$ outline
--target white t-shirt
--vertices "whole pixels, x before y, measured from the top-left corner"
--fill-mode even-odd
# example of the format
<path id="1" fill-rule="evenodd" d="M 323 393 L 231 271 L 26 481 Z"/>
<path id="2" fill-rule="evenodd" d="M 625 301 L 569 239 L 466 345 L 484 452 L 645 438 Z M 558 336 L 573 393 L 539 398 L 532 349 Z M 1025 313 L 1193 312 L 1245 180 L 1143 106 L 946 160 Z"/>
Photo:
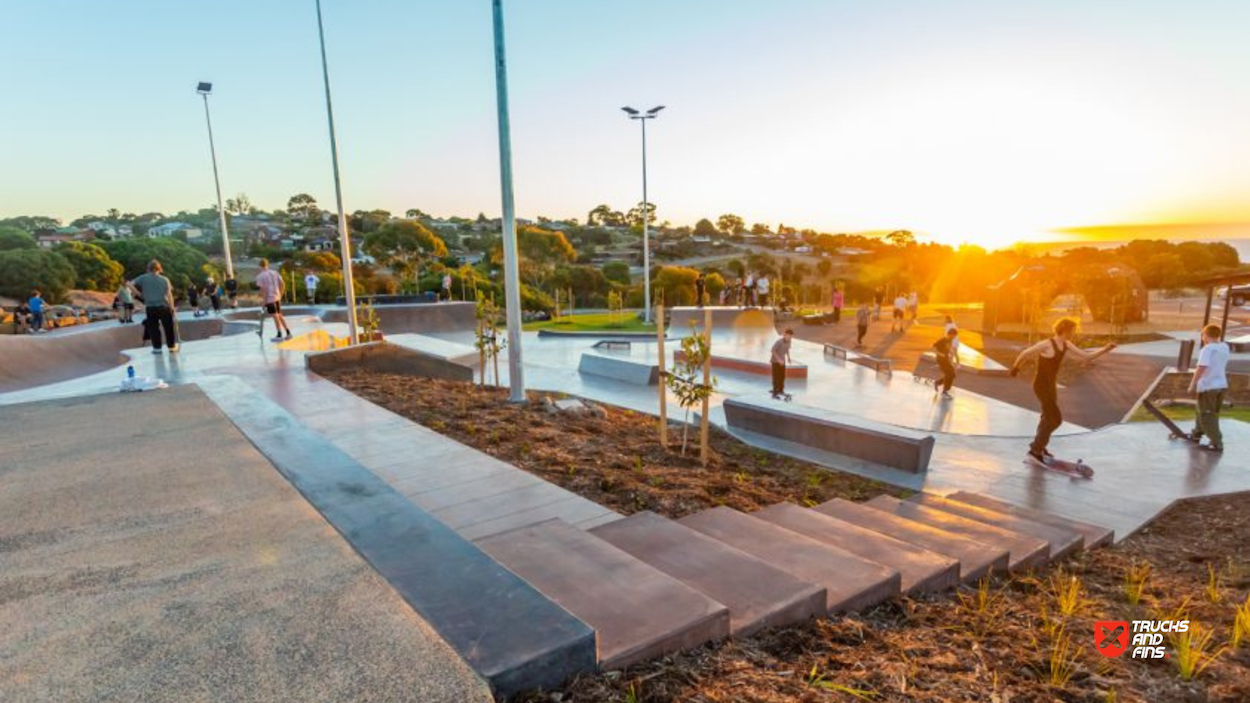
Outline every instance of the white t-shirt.
<path id="1" fill-rule="evenodd" d="M 907 305 L 907 299 L 900 295 L 894 301 L 893 307 L 898 310 L 902 310 L 906 309 Z"/>
<path id="2" fill-rule="evenodd" d="M 1198 392 L 1226 389 L 1229 387 L 1226 372 L 1226 368 L 1230 355 L 1229 346 L 1223 342 L 1212 342 L 1203 347 L 1199 354 L 1197 366 L 1205 368 L 1205 372 L 1199 380 L 1197 387 Z"/>
<path id="3" fill-rule="evenodd" d="M 319 277 L 314 274 L 309 273 L 305 278 L 305 284 L 307 289 L 311 290 L 315 290 L 319 283 Z"/>
<path id="4" fill-rule="evenodd" d="M 255 281 L 262 294 L 263 301 L 265 304 L 277 302 L 280 299 L 282 290 L 282 280 L 280 274 L 271 269 L 267 269 L 260 272 L 256 277 Z"/>
<path id="5" fill-rule="evenodd" d="M 759 293 L 764 294 L 768 294 L 769 292 L 770 285 L 769 281 L 767 277 L 761 276 L 756 282 L 756 286 Z"/>

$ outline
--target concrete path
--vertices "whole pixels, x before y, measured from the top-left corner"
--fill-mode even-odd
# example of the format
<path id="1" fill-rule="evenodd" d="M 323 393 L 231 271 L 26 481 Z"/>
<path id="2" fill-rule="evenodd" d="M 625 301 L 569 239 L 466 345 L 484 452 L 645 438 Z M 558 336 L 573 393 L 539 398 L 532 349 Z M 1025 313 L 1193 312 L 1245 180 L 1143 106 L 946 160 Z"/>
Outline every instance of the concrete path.
<path id="1" fill-rule="evenodd" d="M 0 408 L 0 427 L 13 428 L 0 449 L 0 700 L 57 703 L 84 701 L 443 701 L 450 703 L 492 700 L 485 686 L 452 651 L 298 494 L 199 390 L 187 386 L 154 393 L 94 396 Z"/>

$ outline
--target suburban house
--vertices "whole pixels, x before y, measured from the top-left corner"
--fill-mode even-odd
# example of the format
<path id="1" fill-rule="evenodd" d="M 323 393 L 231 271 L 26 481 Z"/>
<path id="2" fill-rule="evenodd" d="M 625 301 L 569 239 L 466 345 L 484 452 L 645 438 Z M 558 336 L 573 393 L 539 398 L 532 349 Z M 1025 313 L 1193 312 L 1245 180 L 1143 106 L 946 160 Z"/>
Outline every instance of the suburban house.
<path id="1" fill-rule="evenodd" d="M 35 230 L 35 240 L 41 248 L 50 249 L 61 243 L 73 241 L 89 242 L 95 239 L 95 233 L 91 229 L 72 227 L 61 227 L 63 228 Z"/>
<path id="2" fill-rule="evenodd" d="M 171 222 L 153 226 L 148 230 L 147 235 L 150 238 L 160 238 L 172 236 L 179 232 L 183 232 L 185 236 L 188 240 L 198 238 L 204 234 L 201 229 L 187 223 L 179 222 Z"/>

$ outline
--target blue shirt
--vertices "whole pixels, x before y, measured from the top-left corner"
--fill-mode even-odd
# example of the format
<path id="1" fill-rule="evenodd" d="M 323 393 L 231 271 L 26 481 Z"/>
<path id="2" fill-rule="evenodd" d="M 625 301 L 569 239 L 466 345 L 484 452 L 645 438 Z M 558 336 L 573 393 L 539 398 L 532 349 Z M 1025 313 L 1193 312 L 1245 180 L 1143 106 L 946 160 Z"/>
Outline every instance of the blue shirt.
<path id="1" fill-rule="evenodd" d="M 28 305 L 32 313 L 42 313 L 44 304 L 43 298 L 37 296 L 29 298 Z"/>

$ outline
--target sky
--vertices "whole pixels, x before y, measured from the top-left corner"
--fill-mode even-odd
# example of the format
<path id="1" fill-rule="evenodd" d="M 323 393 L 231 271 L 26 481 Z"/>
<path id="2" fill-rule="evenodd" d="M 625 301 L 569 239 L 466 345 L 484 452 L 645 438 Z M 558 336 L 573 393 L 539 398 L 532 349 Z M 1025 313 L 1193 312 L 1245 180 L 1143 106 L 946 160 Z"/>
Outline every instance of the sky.
<path id="1" fill-rule="evenodd" d="M 618 108 L 668 106 L 648 128 L 649 191 L 662 219 L 681 225 L 733 211 L 747 221 L 839 232 L 906 228 L 952 243 L 1004 244 L 1066 230 L 1123 224 L 1250 223 L 1250 3 L 1243 0 L 912 0 L 505 0 L 517 208 L 520 216 L 580 217 L 600 202 L 624 210 L 641 200 L 640 133 Z M 0 215 L 49 214 L 67 219 L 108 210 L 169 212 L 207 207 L 215 198 L 198 80 L 214 82 L 211 108 L 225 196 L 244 193 L 262 209 L 282 208 L 291 195 L 306 191 L 333 209 L 333 187 L 313 0 L 5 0 L 0 3 L 0 97 Z M 497 215 L 501 206 L 489 0 L 323 0 L 346 209 L 424 210 L 437 215 Z"/>

